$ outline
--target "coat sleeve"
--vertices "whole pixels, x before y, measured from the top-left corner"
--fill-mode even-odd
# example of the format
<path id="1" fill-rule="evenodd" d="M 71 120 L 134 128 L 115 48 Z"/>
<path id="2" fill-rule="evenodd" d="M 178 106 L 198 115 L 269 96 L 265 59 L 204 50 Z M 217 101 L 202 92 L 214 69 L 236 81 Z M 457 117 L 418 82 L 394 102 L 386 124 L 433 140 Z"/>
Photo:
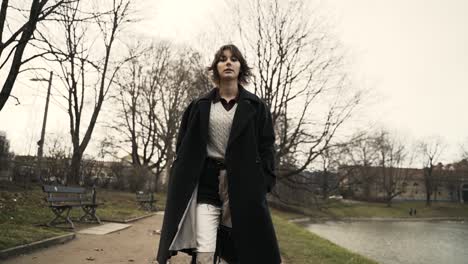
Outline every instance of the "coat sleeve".
<path id="1" fill-rule="evenodd" d="M 263 170 L 264 178 L 267 192 L 271 192 L 272 189 L 276 183 L 275 160 L 275 134 L 272 122 L 271 112 L 265 103 L 262 103 L 261 112 L 260 110 L 259 130 L 258 143 L 259 153 Z"/>
<path id="2" fill-rule="evenodd" d="M 191 110 L 194 104 L 194 101 L 192 101 L 187 107 L 184 111 L 180 125 L 178 134 L 176 142 L 176 153 L 178 153 L 181 144 L 187 130 L 188 125 L 190 120 L 190 116 Z"/>

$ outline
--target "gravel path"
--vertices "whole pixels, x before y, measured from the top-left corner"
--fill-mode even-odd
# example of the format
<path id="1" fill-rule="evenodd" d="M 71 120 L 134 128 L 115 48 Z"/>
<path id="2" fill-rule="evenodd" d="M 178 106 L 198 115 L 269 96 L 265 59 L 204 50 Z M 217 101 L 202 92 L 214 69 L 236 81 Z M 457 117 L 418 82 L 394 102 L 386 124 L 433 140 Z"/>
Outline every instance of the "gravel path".
<path id="1" fill-rule="evenodd" d="M 43 249 L 38 250 L 28 254 L 8 259 L 1 263 L 8 264 L 57 264 L 61 263 L 72 264 L 91 264 L 95 263 L 104 264 L 126 263 L 147 264 L 155 263 L 154 259 L 159 241 L 159 236 L 156 231 L 161 228 L 163 215 L 155 215 L 132 223 L 131 227 L 118 232 L 105 235 L 92 235 L 78 234 L 75 239 L 62 245 L 58 245 Z M 190 263 L 190 257 L 180 252 L 177 256 L 172 258 L 171 264 L 181 264 Z"/>

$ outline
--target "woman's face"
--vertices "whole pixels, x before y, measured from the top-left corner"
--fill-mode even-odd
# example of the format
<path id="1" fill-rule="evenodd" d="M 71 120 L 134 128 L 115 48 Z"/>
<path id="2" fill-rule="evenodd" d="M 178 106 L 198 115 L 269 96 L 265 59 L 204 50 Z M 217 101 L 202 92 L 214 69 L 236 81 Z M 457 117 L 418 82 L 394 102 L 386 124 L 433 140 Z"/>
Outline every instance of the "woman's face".
<path id="1" fill-rule="evenodd" d="M 227 49 L 223 51 L 223 55 L 221 56 L 219 61 L 217 64 L 217 69 L 219 74 L 220 80 L 237 80 L 237 79 L 239 75 L 241 65 L 237 57 L 235 57 L 229 49 Z"/>

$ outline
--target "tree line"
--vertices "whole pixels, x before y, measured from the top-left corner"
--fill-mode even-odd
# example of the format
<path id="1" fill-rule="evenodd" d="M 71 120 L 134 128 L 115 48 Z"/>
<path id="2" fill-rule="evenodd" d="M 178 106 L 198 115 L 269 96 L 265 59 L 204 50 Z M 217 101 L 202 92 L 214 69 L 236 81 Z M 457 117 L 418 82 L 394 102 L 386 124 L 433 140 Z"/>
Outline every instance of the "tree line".
<path id="1" fill-rule="evenodd" d="M 168 42 L 143 39 L 129 41 L 124 37 L 125 27 L 139 22 L 135 12 L 136 2 L 128 0 L 101 0 L 98 5 L 89 0 L 33 0 L 28 3 L 4 0 L 0 8 L 0 68 L 8 73 L 3 83 L 0 99 L 0 111 L 9 99 L 20 100 L 12 95 L 15 81 L 19 74 L 38 71 L 35 65 L 42 62 L 58 77 L 58 99 L 68 115 L 67 125 L 70 163 L 66 173 L 68 184 L 83 184 L 84 157 L 90 143 L 95 137 L 96 126 L 102 126 L 111 131 L 100 143 L 103 156 L 110 153 L 130 155 L 135 177 L 150 179 L 155 187 L 170 167 L 175 155 L 175 141 L 182 111 L 190 101 L 213 87 L 205 63 L 212 58 L 188 45 L 181 47 Z M 374 180 L 365 169 L 374 166 L 383 168 L 382 186 L 388 203 L 401 192 L 399 187 L 407 176 L 403 175 L 395 168 L 404 168 L 413 158 L 407 147 L 384 130 L 372 135 L 360 132 L 344 142 L 336 139 L 344 124 L 349 121 L 366 94 L 354 83 L 346 70 L 346 56 L 339 41 L 333 37 L 319 13 L 311 12 L 306 1 L 246 0 L 227 4 L 234 11 L 232 27 L 219 33 L 240 43 L 255 73 L 250 87 L 270 108 L 276 135 L 278 182 L 291 185 L 309 180 L 306 171 L 321 170 L 327 175 L 346 165 L 356 168 L 360 165 L 362 178 L 369 182 Z M 421 153 L 425 153 L 424 174 L 428 186 L 433 186 L 434 173 L 442 145 L 426 143 L 420 146 Z M 325 181 L 321 187 L 321 197 L 326 198 L 338 188 Z M 103 114 L 113 118 L 100 119 Z M 433 193 L 427 193 L 429 202 Z"/>

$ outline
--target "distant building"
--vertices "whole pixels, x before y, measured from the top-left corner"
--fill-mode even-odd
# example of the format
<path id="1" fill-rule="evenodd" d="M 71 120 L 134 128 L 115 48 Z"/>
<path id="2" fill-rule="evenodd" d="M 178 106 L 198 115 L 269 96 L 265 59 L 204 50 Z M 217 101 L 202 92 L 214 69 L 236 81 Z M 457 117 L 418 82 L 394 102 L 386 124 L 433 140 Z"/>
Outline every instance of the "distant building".
<path id="1" fill-rule="evenodd" d="M 98 184 L 111 183 L 115 181 L 117 177 L 126 177 L 131 175 L 131 166 L 123 162 L 103 161 L 88 159 L 83 159 L 81 163 L 81 181 L 87 184 Z M 70 169 L 71 162 L 70 158 L 57 158 L 45 157 L 42 162 L 42 170 L 41 174 L 45 182 L 65 183 Z M 37 163 L 35 156 L 21 156 L 21 155 L 14 158 L 13 174 L 14 180 L 19 182 L 32 180 L 33 181 L 37 181 L 36 173 Z"/>
<path id="2" fill-rule="evenodd" d="M 123 161 L 103 161 L 87 159 L 82 161 L 82 171 L 83 177 L 85 181 L 92 181 L 99 184 L 116 182 L 118 177 L 130 177 L 132 174 L 132 169 L 131 165 Z"/>
<path id="3" fill-rule="evenodd" d="M 273 193 L 269 199 L 274 202 L 292 205 L 309 206 L 314 206 L 321 202 L 324 197 L 336 196 L 339 192 L 339 184 L 340 180 L 336 173 L 319 171 L 303 171 L 298 174 L 290 176 L 286 179 L 278 180 L 274 188 Z"/>
<path id="4" fill-rule="evenodd" d="M 394 188 L 393 193 L 399 193 L 392 199 L 397 200 L 426 200 L 426 180 L 423 169 L 407 168 L 390 168 L 355 166 L 344 166 L 339 169 L 339 174 L 342 178 L 341 189 L 350 196 L 357 199 L 372 200 L 384 200 L 386 196 L 385 181 L 389 187 L 391 182 Z M 462 167 L 455 164 L 444 165 L 440 164 L 433 168 L 432 187 L 433 192 L 431 200 L 436 201 L 448 201 L 468 203 L 468 166 Z"/>

